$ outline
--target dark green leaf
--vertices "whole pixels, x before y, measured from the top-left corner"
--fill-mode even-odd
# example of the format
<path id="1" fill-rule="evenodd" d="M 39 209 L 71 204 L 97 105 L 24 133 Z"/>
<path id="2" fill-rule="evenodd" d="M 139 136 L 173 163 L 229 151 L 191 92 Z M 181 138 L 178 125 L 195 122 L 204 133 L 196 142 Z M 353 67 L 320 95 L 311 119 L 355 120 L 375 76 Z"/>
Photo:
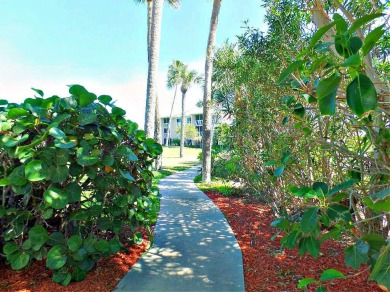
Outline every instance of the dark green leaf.
<path id="1" fill-rule="evenodd" d="M 341 272 L 334 269 L 328 269 L 323 272 L 320 277 L 320 281 L 326 281 L 341 278 L 345 278 L 345 277 Z"/>
<path id="2" fill-rule="evenodd" d="M 66 251 L 64 247 L 65 246 L 56 245 L 51 248 L 48 253 L 47 256 L 46 266 L 51 269 L 53 269 L 53 270 L 62 268 L 65 264 L 67 260 Z"/>
<path id="3" fill-rule="evenodd" d="M 288 121 L 288 117 L 284 117 L 282 123 L 282 125 L 286 125 L 286 124 Z"/>
<path id="4" fill-rule="evenodd" d="M 369 246 L 370 244 L 370 249 L 375 251 L 378 252 L 380 251 L 382 246 L 386 245 L 386 242 L 384 238 L 379 234 L 365 234 L 362 236 L 362 240 L 368 242 Z"/>
<path id="5" fill-rule="evenodd" d="M 81 107 L 86 107 L 92 103 L 97 99 L 97 96 L 95 94 L 88 92 L 86 92 L 79 95 L 79 103 Z"/>
<path id="6" fill-rule="evenodd" d="M 313 47 L 315 46 L 318 41 L 319 40 L 320 40 L 323 35 L 335 25 L 339 21 L 334 21 L 329 24 L 317 30 L 315 34 L 313 36 L 310 41 L 310 46 Z"/>
<path id="7" fill-rule="evenodd" d="M 96 113 L 92 112 L 81 112 L 78 117 L 78 121 L 79 125 L 83 126 L 94 123 L 97 119 L 97 117 Z"/>
<path id="8" fill-rule="evenodd" d="M 282 218 L 278 218 L 272 222 L 271 225 L 271 226 L 281 229 L 288 229 L 290 226 L 290 222 L 286 219 Z"/>
<path id="9" fill-rule="evenodd" d="M 79 85 L 75 84 L 77 85 L 71 85 L 69 89 L 69 93 L 78 97 L 82 94 L 88 93 L 88 92 L 83 86 Z"/>
<path id="10" fill-rule="evenodd" d="M 42 97 L 44 97 L 44 92 L 43 91 L 39 89 L 31 88 L 31 89 L 37 93 Z"/>
<path id="11" fill-rule="evenodd" d="M 106 155 L 106 157 L 105 155 L 102 161 L 102 164 L 105 166 L 112 166 L 114 163 L 114 158 L 111 156 Z"/>
<path id="12" fill-rule="evenodd" d="M 106 95 L 102 95 L 98 97 L 98 100 L 102 103 L 106 105 L 108 105 L 112 100 L 111 96 Z"/>
<path id="13" fill-rule="evenodd" d="M 361 60 L 359 55 L 358 54 L 354 54 L 350 56 L 340 65 L 344 67 L 352 66 L 356 67 L 361 65 Z"/>
<path id="14" fill-rule="evenodd" d="M 113 107 L 112 108 L 112 114 L 115 116 L 122 116 L 126 115 L 126 111 L 121 108 L 115 106 Z"/>
<path id="15" fill-rule="evenodd" d="M 28 133 L 23 135 L 20 135 L 16 137 L 6 136 L 5 135 L 2 139 L 3 144 L 4 142 L 4 146 L 9 147 L 13 147 L 18 145 L 22 143 L 28 139 L 29 137 Z"/>
<path id="16" fill-rule="evenodd" d="M 65 193 L 68 198 L 69 203 L 80 202 L 81 198 L 81 194 L 82 190 L 79 184 L 75 182 L 71 183 L 66 186 Z"/>
<path id="17" fill-rule="evenodd" d="M 377 93 L 374 85 L 370 79 L 366 76 L 360 73 L 347 87 L 347 102 L 352 111 L 358 116 L 360 117 L 366 112 L 371 110 L 375 110 L 377 106 Z"/>
<path id="18" fill-rule="evenodd" d="M 49 237 L 48 244 L 52 246 L 59 245 L 61 245 L 65 243 L 65 239 L 64 235 L 60 232 L 53 232 Z"/>
<path id="19" fill-rule="evenodd" d="M 293 113 L 296 115 L 302 118 L 304 117 L 305 113 L 305 109 L 303 105 L 301 104 L 297 104 L 294 106 Z"/>
<path id="20" fill-rule="evenodd" d="M 14 242 L 9 242 L 4 245 L 3 250 L 4 254 L 8 255 L 13 253 L 19 250 L 19 246 Z"/>
<path id="21" fill-rule="evenodd" d="M 25 167 L 23 166 L 18 166 L 13 170 L 9 176 L 10 181 L 12 185 L 18 186 L 22 186 L 27 184 L 27 180 L 25 177 Z"/>
<path id="22" fill-rule="evenodd" d="M 312 257 L 317 258 L 319 254 L 320 250 L 320 241 L 315 238 L 312 236 L 308 237 L 304 237 L 301 241 L 303 246 L 304 244 L 305 248 Z"/>
<path id="23" fill-rule="evenodd" d="M 345 259 L 346 265 L 351 267 L 356 270 L 361 266 L 359 265 L 366 264 L 368 260 L 368 258 L 369 244 L 363 241 L 357 241 L 355 244 L 345 249 Z"/>
<path id="24" fill-rule="evenodd" d="M 316 207 L 310 207 L 303 215 L 300 224 L 301 228 L 304 233 L 309 233 L 315 230 L 318 226 L 318 208 Z"/>
<path id="25" fill-rule="evenodd" d="M 58 183 L 63 182 L 68 178 L 69 172 L 68 167 L 65 165 L 58 165 L 50 168 L 50 180 L 54 183 Z"/>
<path id="26" fill-rule="evenodd" d="M 87 272 L 83 270 L 79 267 L 78 267 L 74 269 L 72 273 L 72 279 L 74 279 L 76 281 L 80 281 L 84 280 L 87 274 Z"/>
<path id="27" fill-rule="evenodd" d="M 92 269 L 95 263 L 96 262 L 92 259 L 88 257 L 84 259 L 80 262 L 79 267 L 83 270 L 88 272 L 89 271 Z"/>
<path id="28" fill-rule="evenodd" d="M 354 21 L 348 31 L 350 34 L 354 33 L 356 30 L 360 28 L 367 23 L 377 18 L 386 15 L 381 13 L 379 14 L 373 14 L 365 15 L 362 17 Z"/>
<path id="29" fill-rule="evenodd" d="M 278 85 L 280 85 L 297 69 L 306 61 L 304 60 L 299 60 L 292 63 L 284 70 L 282 72 L 279 77 L 278 81 Z"/>
<path id="30" fill-rule="evenodd" d="M 339 204 L 333 204 L 329 206 L 326 212 L 329 217 L 332 221 L 342 220 L 348 222 L 352 221 L 351 213 L 349 209 L 349 208 Z"/>
<path id="31" fill-rule="evenodd" d="M 344 18 L 337 13 L 336 12 L 333 16 L 333 20 L 336 21 L 336 30 L 338 34 L 342 34 L 347 31 L 348 25 L 348 24 L 344 19 Z"/>
<path id="32" fill-rule="evenodd" d="M 329 192 L 327 196 L 329 197 L 336 193 L 340 191 L 351 187 L 356 181 L 357 180 L 349 180 L 347 181 L 334 186 Z"/>
<path id="33" fill-rule="evenodd" d="M 83 242 L 82 238 L 78 235 L 74 235 L 67 239 L 67 244 L 71 252 L 75 252 L 81 247 Z"/>
<path id="34" fill-rule="evenodd" d="M 376 28 L 366 35 L 362 48 L 362 55 L 365 56 L 368 54 L 385 32 L 384 28 L 383 30 L 384 25 L 384 24 Z"/>
<path id="35" fill-rule="evenodd" d="M 17 254 L 13 255 L 11 259 L 10 260 L 12 269 L 15 270 L 19 270 L 25 267 L 26 267 L 30 260 L 30 255 L 26 253 L 18 252 Z"/>
<path id="36" fill-rule="evenodd" d="M 109 252 L 110 250 L 110 246 L 108 241 L 101 239 L 94 243 L 94 247 L 97 251 L 104 252 Z"/>
<path id="37" fill-rule="evenodd" d="M 329 115 L 333 116 L 335 114 L 336 110 L 336 99 L 337 89 L 336 89 L 328 95 L 318 99 L 318 104 L 321 115 Z"/>
<path id="38" fill-rule="evenodd" d="M 122 177 L 123 177 L 128 180 L 133 181 L 135 181 L 134 177 L 127 172 L 128 171 L 124 171 L 120 169 L 119 170 L 119 171 Z"/>
<path id="39" fill-rule="evenodd" d="M 317 99 L 320 99 L 327 96 L 335 91 L 338 87 L 341 81 L 341 77 L 335 73 L 336 74 L 334 74 L 328 78 L 327 78 L 320 80 L 316 89 Z"/>
<path id="40" fill-rule="evenodd" d="M 49 238 L 47 230 L 41 225 L 36 225 L 30 229 L 29 232 L 29 241 L 30 239 L 32 243 L 36 250 L 38 250 Z"/>

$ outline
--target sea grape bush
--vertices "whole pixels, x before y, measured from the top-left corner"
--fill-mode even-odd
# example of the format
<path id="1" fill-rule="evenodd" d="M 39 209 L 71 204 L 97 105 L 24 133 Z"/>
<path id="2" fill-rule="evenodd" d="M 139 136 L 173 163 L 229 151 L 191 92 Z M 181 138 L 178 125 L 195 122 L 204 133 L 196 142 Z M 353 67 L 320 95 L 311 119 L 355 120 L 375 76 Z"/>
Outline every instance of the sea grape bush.
<path id="1" fill-rule="evenodd" d="M 34 89 L 40 97 L 28 98 L 21 104 L 10 103 L 0 99 L 0 184 L 1 188 L 0 205 L 0 249 L 14 270 L 20 270 L 35 260 L 46 259 L 46 266 L 53 271 L 53 281 L 65 285 L 71 282 L 83 280 L 99 258 L 118 252 L 126 239 L 139 243 L 143 237 L 136 231 L 138 227 L 148 228 L 155 219 L 157 194 L 150 186 L 152 175 L 151 169 L 153 161 L 163 150 L 153 139 L 146 138 L 144 131 L 138 129 L 137 124 L 125 119 L 125 111 L 113 104 L 111 96 L 105 95 L 97 96 L 79 85 L 72 85 L 69 89 L 71 96 L 63 98 L 56 96 L 45 98 L 42 90 Z M 122 233 L 125 226 L 130 232 Z"/>

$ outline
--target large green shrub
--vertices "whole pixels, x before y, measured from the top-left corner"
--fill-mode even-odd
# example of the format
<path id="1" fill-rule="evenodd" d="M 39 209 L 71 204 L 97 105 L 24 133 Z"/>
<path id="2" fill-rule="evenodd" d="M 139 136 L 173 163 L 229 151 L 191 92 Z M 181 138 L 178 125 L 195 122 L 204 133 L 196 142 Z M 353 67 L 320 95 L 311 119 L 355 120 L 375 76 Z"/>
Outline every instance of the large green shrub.
<path id="1" fill-rule="evenodd" d="M 149 184 L 152 177 L 151 169 L 154 158 L 162 152 L 162 147 L 152 139 L 146 139 L 144 131 L 138 130 L 136 124 L 124 118 L 125 111 L 112 103 L 112 98 L 107 95 L 97 96 L 79 85 L 72 85 L 69 90 L 71 96 L 64 98 L 54 96 L 44 99 L 42 90 L 34 90 L 42 97 L 28 98 L 20 105 L 0 100 L 0 152 L 1 162 L 0 171 L 0 185 L 2 189 L 0 200 L 0 247 L 13 269 L 18 270 L 25 267 L 35 260 L 46 259 L 46 266 L 54 271 L 52 280 L 65 286 L 72 280 L 78 281 L 83 280 L 99 258 L 119 251 L 127 235 L 128 239 L 138 242 L 142 239 L 141 234 L 135 230 L 139 227 L 148 227 L 155 216 L 155 206 L 156 196 Z M 128 232 L 123 233 L 125 225 Z"/>

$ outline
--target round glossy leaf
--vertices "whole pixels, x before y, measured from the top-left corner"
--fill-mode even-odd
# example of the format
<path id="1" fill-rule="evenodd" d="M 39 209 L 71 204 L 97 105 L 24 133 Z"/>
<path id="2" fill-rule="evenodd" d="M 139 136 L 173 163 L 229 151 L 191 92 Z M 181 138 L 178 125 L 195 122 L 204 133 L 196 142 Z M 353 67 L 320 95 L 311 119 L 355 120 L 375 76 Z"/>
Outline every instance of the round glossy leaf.
<path id="1" fill-rule="evenodd" d="M 51 186 L 44 192 L 43 196 L 45 201 L 51 206 L 55 209 L 60 209 L 65 208 L 68 203 L 68 198 L 65 192 L 62 190 L 53 186 Z"/>
<path id="2" fill-rule="evenodd" d="M 110 246 L 108 241 L 101 239 L 94 243 L 94 247 L 97 251 L 104 252 L 109 252 L 110 250 Z"/>
<path id="3" fill-rule="evenodd" d="M 59 165 L 51 167 L 50 171 L 51 175 L 50 176 L 50 180 L 54 183 L 58 183 L 66 181 L 68 177 L 69 173 L 68 167 L 65 165 Z"/>
<path id="4" fill-rule="evenodd" d="M 67 136 L 66 135 L 62 130 L 61 130 L 56 127 L 52 127 L 51 129 L 50 127 L 49 133 L 51 136 L 57 139 L 62 139 Z"/>
<path id="5" fill-rule="evenodd" d="M 4 254 L 8 255 L 13 253 L 19 250 L 19 246 L 14 242 L 9 242 L 4 245 L 3 250 Z"/>
<path id="6" fill-rule="evenodd" d="M 78 235 L 74 235 L 67 239 L 67 244 L 71 252 L 75 252 L 81 247 L 83 242 L 82 238 Z"/>
<path id="7" fill-rule="evenodd" d="M 48 174 L 47 170 L 45 168 L 43 161 L 39 160 L 33 160 L 27 164 L 25 168 L 25 177 L 30 181 L 40 181 L 46 178 Z"/>
<path id="8" fill-rule="evenodd" d="M 22 253 L 20 252 L 15 255 L 14 254 L 10 260 L 11 262 L 11 266 L 13 270 L 19 270 L 25 267 L 26 267 L 30 260 L 30 255 L 26 253 Z"/>
<path id="9" fill-rule="evenodd" d="M 126 113 L 126 111 L 118 107 L 114 106 L 112 109 L 112 114 L 115 116 L 124 116 Z"/>
<path id="10" fill-rule="evenodd" d="M 28 111 L 25 110 L 21 108 L 13 108 L 8 111 L 8 117 L 12 119 L 23 116 L 27 116 L 28 115 Z"/>
<path id="11" fill-rule="evenodd" d="M 10 181 L 12 185 L 18 186 L 22 186 L 27 184 L 27 180 L 25 177 L 25 167 L 23 166 L 19 166 L 15 168 L 9 176 Z"/>
<path id="12" fill-rule="evenodd" d="M 370 79 L 366 75 L 360 74 L 347 86 L 347 102 L 352 111 L 358 116 L 360 117 L 366 112 L 371 110 L 375 110 L 377 106 L 377 93 L 374 85 Z"/>
<path id="13" fill-rule="evenodd" d="M 74 182 L 75 183 L 71 183 L 66 186 L 65 193 L 68 198 L 69 203 L 79 202 L 81 199 L 81 193 L 82 191 L 80 186 L 78 183 Z"/>
<path id="14" fill-rule="evenodd" d="M 76 281 L 80 281 L 84 280 L 87 274 L 88 273 L 79 267 L 77 267 L 73 270 L 72 275 L 72 279 L 74 279 Z"/>
<path id="15" fill-rule="evenodd" d="M 29 238 L 32 242 L 33 246 L 37 247 L 39 249 L 49 238 L 47 230 L 41 225 L 36 225 L 30 229 L 29 234 Z"/>
<path id="16" fill-rule="evenodd" d="M 107 105 L 112 101 L 112 97 L 111 97 L 107 95 L 102 95 L 98 97 L 98 100 L 102 103 L 106 105 Z"/>
<path id="17" fill-rule="evenodd" d="M 46 264 L 47 267 L 54 270 L 62 268 L 65 264 L 67 260 L 66 252 L 64 247 L 62 246 L 56 245 L 51 248 L 47 255 L 47 259 Z"/>

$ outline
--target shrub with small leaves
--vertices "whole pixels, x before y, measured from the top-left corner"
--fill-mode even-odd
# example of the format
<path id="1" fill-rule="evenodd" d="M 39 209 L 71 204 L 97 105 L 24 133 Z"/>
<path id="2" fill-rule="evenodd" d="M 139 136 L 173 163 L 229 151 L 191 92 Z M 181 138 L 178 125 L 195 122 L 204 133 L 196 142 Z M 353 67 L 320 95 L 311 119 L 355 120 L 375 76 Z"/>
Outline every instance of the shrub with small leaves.
<path id="1" fill-rule="evenodd" d="M 151 167 L 155 157 L 163 152 L 161 146 L 152 139 L 146 138 L 144 131 L 138 129 L 138 125 L 124 118 L 126 112 L 113 104 L 111 96 L 105 95 L 97 96 L 79 85 L 72 85 L 69 89 L 71 96 L 63 98 L 53 96 L 45 99 L 41 90 L 33 89 L 40 97 L 28 98 L 21 105 L 0 100 L 0 185 L 1 189 L 0 204 L 0 248 L 13 269 L 19 270 L 27 266 L 34 260 L 46 259 L 46 266 L 54 271 L 52 280 L 65 286 L 71 282 L 83 280 L 99 258 L 118 252 L 126 239 L 130 241 L 139 242 L 140 234 L 136 231 L 138 227 L 149 227 L 154 219 L 155 213 L 156 191 L 149 186 L 152 176 Z M 132 232 L 122 233 L 125 227 Z"/>

